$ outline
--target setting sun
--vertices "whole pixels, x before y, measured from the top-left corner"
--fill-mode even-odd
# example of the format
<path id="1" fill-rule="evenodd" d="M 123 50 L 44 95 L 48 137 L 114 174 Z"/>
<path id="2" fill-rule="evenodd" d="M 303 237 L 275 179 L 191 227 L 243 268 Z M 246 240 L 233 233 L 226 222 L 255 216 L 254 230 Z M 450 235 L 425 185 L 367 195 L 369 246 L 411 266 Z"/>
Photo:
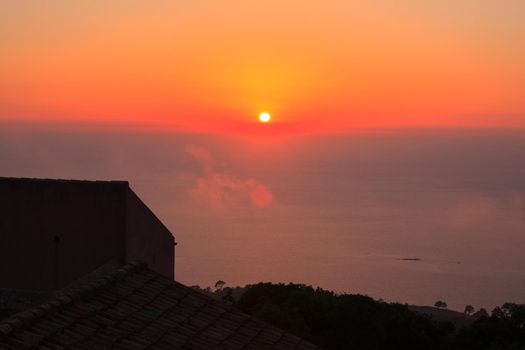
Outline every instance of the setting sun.
<path id="1" fill-rule="evenodd" d="M 94 0 L 0 0 L 0 349 L 57 347 L 61 344 L 85 344 L 82 348 L 236 348 L 294 350 L 384 349 L 525 350 L 525 183 L 525 58 L 525 0 L 243 0 L 110 1 Z"/>
<path id="2" fill-rule="evenodd" d="M 264 123 L 266 123 L 270 121 L 271 117 L 269 113 L 265 112 L 264 112 L 259 115 L 259 120 Z"/>

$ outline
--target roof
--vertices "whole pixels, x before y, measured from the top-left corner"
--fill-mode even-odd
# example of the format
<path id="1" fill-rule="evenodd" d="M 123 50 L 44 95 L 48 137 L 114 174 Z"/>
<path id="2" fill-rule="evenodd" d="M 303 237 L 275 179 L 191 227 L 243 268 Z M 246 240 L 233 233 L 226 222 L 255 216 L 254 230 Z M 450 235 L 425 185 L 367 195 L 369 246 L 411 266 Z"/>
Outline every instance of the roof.
<path id="1" fill-rule="evenodd" d="M 32 183 L 37 184 L 43 184 L 50 185 L 48 184 L 61 185 L 74 185 L 97 186 L 118 186 L 116 187 L 125 186 L 125 187 L 129 186 L 129 182 L 124 180 L 89 180 L 67 179 L 28 178 L 5 177 L 0 177 L 0 182 L 18 184 L 25 183 L 23 184 L 28 184 Z"/>
<path id="2" fill-rule="evenodd" d="M 61 296 L 0 322 L 0 350 L 15 349 L 199 349 L 247 349 L 304 350 L 317 349 L 314 345 L 244 313 L 233 307 L 223 303 L 150 270 L 145 264 L 134 263 L 105 275 L 97 280 L 68 290 Z"/>

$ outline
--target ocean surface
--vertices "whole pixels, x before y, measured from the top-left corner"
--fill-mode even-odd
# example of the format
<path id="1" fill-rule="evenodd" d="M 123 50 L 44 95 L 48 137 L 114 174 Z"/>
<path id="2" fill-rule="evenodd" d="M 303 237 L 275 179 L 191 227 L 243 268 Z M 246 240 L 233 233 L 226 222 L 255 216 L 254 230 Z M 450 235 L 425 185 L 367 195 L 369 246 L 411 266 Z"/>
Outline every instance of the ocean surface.
<path id="1" fill-rule="evenodd" d="M 504 302 L 525 302 L 525 132 L 512 130 L 378 130 L 348 134 L 278 138 L 251 138 L 169 133 L 123 133 L 96 131 L 4 130 L 0 131 L 0 176 L 99 179 L 127 179 L 135 191 L 173 232 L 176 238 L 176 280 L 189 285 L 213 286 L 219 278 L 232 287 L 263 281 L 304 283 L 339 292 L 367 294 L 374 298 L 420 305 L 433 305 L 436 300 L 445 300 L 452 309 L 462 310 L 466 304 L 489 309 Z"/>

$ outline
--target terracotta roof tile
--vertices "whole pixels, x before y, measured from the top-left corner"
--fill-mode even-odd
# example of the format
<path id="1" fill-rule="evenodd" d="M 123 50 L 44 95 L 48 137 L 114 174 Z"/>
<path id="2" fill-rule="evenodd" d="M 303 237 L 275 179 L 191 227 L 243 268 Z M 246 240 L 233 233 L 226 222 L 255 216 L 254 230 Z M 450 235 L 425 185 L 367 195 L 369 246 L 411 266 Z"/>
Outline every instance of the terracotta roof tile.
<path id="1" fill-rule="evenodd" d="M 196 350 L 219 349 L 259 349 L 306 350 L 317 349 L 314 345 L 245 314 L 234 308 L 160 275 L 139 264 L 130 264 L 107 276 L 42 305 L 14 316 L 0 324 L 0 350 L 23 349 L 138 349 L 192 349 Z"/>

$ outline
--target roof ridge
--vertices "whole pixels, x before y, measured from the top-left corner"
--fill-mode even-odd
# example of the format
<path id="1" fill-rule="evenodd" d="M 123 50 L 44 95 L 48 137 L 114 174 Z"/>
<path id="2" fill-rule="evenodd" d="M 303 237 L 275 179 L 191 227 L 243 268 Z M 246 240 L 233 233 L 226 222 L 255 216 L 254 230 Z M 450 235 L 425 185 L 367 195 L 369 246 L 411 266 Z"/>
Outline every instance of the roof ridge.
<path id="1" fill-rule="evenodd" d="M 48 178 L 12 177 L 6 177 L 0 176 L 0 181 L 8 181 L 40 182 L 64 183 L 85 184 L 119 184 L 123 185 L 128 184 L 129 186 L 129 182 L 125 180 L 99 180 L 77 179 L 58 179 Z"/>
<path id="2" fill-rule="evenodd" d="M 0 321 L 0 335 L 7 335 L 12 332 L 33 323 L 60 308 L 73 302 L 81 300 L 87 295 L 98 289 L 112 284 L 137 271 L 147 268 L 147 264 L 138 261 L 129 263 L 120 268 L 86 284 L 73 288 L 58 296 L 35 307 L 17 313 L 4 320 Z"/>

